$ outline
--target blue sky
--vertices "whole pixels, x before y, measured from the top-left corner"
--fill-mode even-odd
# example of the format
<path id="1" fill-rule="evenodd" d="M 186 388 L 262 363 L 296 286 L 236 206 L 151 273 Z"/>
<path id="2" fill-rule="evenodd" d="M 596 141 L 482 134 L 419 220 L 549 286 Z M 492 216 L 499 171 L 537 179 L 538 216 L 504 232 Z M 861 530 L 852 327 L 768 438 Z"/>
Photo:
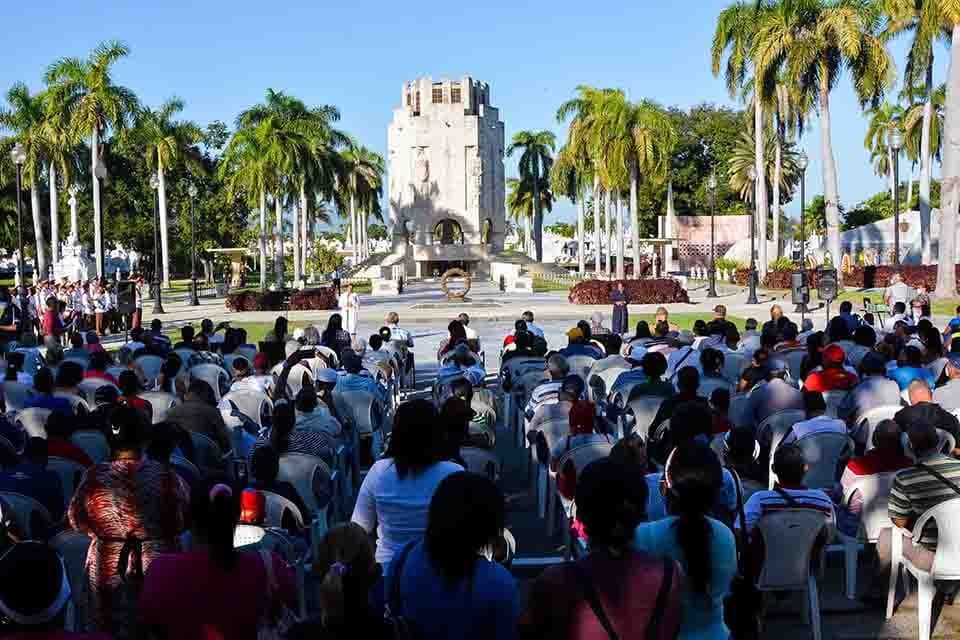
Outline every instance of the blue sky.
<path id="1" fill-rule="evenodd" d="M 552 128 L 562 139 L 564 131 L 554 120 L 555 109 L 580 84 L 622 87 L 632 99 L 645 97 L 684 108 L 703 102 L 733 104 L 722 83 L 710 73 L 709 50 L 716 16 L 727 0 L 616 2 L 456 2 L 429 0 L 400 3 L 377 0 L 347 3 L 292 0 L 271 3 L 227 0 L 143 2 L 52 0 L 35 3 L 4 2 L 0 9 L 0 24 L 4 24 L 4 50 L 0 86 L 3 90 L 19 80 L 38 90 L 45 67 L 59 56 L 83 56 L 101 40 L 121 39 L 131 47 L 132 55 L 117 66 L 116 80 L 134 90 L 145 103 L 155 105 L 174 94 L 186 100 L 185 116 L 203 124 L 219 118 L 231 125 L 237 112 L 262 99 L 267 87 L 283 90 L 313 104 L 330 103 L 342 109 L 342 126 L 369 147 L 385 152 L 387 127 L 404 81 L 423 75 L 458 77 L 464 73 L 491 84 L 492 103 L 500 108 L 508 136 L 520 129 Z M 846 78 L 833 95 L 834 146 L 839 169 L 841 200 L 849 206 L 885 187 L 882 179 L 874 175 L 862 144 L 866 124 Z M 811 158 L 807 194 L 821 193 L 819 127 L 814 119 L 802 144 Z M 549 220 L 573 216 L 573 207 L 559 205 Z M 895 43 L 892 50 L 899 64 L 904 58 L 905 43 Z M 947 60 L 941 53 L 936 81 L 941 83 Z M 515 171 L 514 163 L 507 159 L 508 176 Z"/>

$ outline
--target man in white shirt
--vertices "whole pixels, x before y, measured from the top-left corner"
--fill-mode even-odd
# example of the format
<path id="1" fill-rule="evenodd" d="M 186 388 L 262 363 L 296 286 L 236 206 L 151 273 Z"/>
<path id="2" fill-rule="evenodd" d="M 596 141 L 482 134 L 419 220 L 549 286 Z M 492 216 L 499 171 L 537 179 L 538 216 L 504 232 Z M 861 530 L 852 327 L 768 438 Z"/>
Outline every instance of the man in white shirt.
<path id="1" fill-rule="evenodd" d="M 786 434 L 781 442 L 781 446 L 790 444 L 804 437 L 818 433 L 836 433 L 847 435 L 847 427 L 842 420 L 825 415 L 826 411 L 826 404 L 821 393 L 817 391 L 808 391 L 803 393 L 803 402 L 807 420 L 795 423 Z"/>
<path id="2" fill-rule="evenodd" d="M 359 300 L 358 296 L 354 291 L 352 284 L 348 284 L 345 293 L 340 297 L 339 306 L 343 314 L 344 320 L 344 328 L 350 335 L 356 335 L 359 311 Z"/>
<path id="3" fill-rule="evenodd" d="M 414 347 L 414 341 L 408 330 L 399 327 L 399 315 L 395 312 L 389 312 L 386 318 L 386 326 L 391 330 L 391 340 L 405 343 L 407 347 Z"/>
<path id="4" fill-rule="evenodd" d="M 530 310 L 522 312 L 522 318 L 525 322 L 528 331 L 541 338 L 545 338 L 543 330 L 534 321 L 534 313 Z"/>
<path id="5" fill-rule="evenodd" d="M 904 303 L 904 310 L 907 304 L 916 296 L 915 290 L 907 284 L 903 282 L 902 277 L 898 272 L 891 275 L 890 284 L 886 289 L 884 293 L 884 300 L 889 308 L 893 308 L 898 303 Z"/>

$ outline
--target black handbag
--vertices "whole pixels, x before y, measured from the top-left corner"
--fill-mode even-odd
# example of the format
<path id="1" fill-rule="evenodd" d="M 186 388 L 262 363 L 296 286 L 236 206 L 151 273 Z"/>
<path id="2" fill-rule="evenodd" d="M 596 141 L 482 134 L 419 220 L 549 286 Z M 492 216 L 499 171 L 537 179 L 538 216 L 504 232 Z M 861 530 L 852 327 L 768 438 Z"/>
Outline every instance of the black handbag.
<path id="1" fill-rule="evenodd" d="M 738 573 L 732 581 L 729 595 L 724 599 L 724 620 L 734 640 L 756 640 L 760 637 L 759 628 L 759 616 L 762 605 L 762 595 L 756 586 L 749 557 L 749 545 L 745 540 L 746 532 L 744 532 L 744 541 L 737 537 Z M 746 521 L 744 512 L 743 499 L 740 479 L 734 470 L 728 469 L 734 478 L 737 495 L 737 509 L 742 528 Z"/>

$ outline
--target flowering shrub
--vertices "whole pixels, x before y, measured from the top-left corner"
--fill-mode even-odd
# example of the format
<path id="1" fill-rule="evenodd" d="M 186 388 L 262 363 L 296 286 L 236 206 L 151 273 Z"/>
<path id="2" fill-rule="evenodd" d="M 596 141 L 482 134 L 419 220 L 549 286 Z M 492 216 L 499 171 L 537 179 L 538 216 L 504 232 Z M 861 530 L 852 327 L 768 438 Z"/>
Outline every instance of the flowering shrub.
<path id="1" fill-rule="evenodd" d="M 254 290 L 249 290 L 227 295 L 225 304 L 229 311 L 280 311 L 285 310 L 286 306 L 285 302 L 287 293 L 282 291 L 270 291 L 262 292 Z M 292 292 L 289 299 L 289 310 L 327 310 L 337 308 L 337 299 L 332 287 L 321 287 L 314 289 Z"/>
<path id="2" fill-rule="evenodd" d="M 321 287 L 314 289 L 308 289 L 296 292 L 291 296 L 290 307 L 291 310 L 331 310 L 337 307 L 338 301 L 333 287 Z"/>
<path id="3" fill-rule="evenodd" d="M 905 283 L 912 287 L 916 288 L 922 285 L 931 291 L 936 287 L 937 265 L 909 266 L 857 266 L 842 274 L 843 286 L 858 289 L 884 288 L 889 286 L 892 273 L 900 273 Z M 774 289 L 789 289 L 792 270 L 769 271 L 763 282 L 764 287 Z M 745 268 L 737 271 L 735 275 L 735 283 L 745 287 L 749 281 L 749 270 Z M 818 283 L 817 270 L 809 269 L 808 274 L 808 285 L 812 288 L 816 288 Z M 960 279 L 960 264 L 957 268 L 958 279 Z"/>
<path id="4" fill-rule="evenodd" d="M 639 280 L 622 280 L 629 303 L 638 304 L 690 303 L 687 292 L 678 281 L 671 279 L 643 279 Z M 604 305 L 609 303 L 610 294 L 615 288 L 617 281 L 590 280 L 578 284 L 569 292 L 568 299 L 572 304 L 591 304 Z"/>

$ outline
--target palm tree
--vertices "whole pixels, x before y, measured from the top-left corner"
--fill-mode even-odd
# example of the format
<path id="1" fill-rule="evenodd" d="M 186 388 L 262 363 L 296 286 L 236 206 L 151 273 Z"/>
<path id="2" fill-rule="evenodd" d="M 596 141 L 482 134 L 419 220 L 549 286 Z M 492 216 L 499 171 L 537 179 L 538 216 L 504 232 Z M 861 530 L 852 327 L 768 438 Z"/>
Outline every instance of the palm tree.
<path id="1" fill-rule="evenodd" d="M 799 155 L 793 144 L 781 144 L 775 132 L 768 128 L 764 133 L 761 145 L 767 180 L 766 189 L 771 190 L 784 200 L 789 200 L 799 183 L 800 171 L 798 165 Z M 737 138 L 727 163 L 727 172 L 730 189 L 738 194 L 744 202 L 755 202 L 755 190 L 756 184 L 749 176 L 750 169 L 754 166 L 754 151 L 756 147 L 755 133 L 749 125 Z M 779 202 L 774 202 L 775 211 L 779 209 Z M 778 185 L 772 182 L 778 176 Z M 780 169 L 775 169 L 779 161 Z M 777 158 L 778 149 L 781 155 Z"/>
<path id="2" fill-rule="evenodd" d="M 56 264 L 59 260 L 60 239 L 58 197 L 58 174 L 64 184 L 70 184 L 72 175 L 78 165 L 78 149 L 81 139 L 77 132 L 70 124 L 70 114 L 63 101 L 58 99 L 52 91 L 46 91 L 44 97 L 43 144 L 48 165 L 48 176 L 50 203 L 51 253 L 51 263 Z"/>
<path id="3" fill-rule="evenodd" d="M 190 170 L 198 173 L 203 171 L 199 152 L 195 147 L 203 138 L 203 134 L 199 127 L 192 122 L 173 119 L 185 108 L 182 99 L 175 97 L 168 100 L 155 110 L 145 107 L 138 110 L 134 117 L 134 127 L 129 132 L 131 139 L 144 149 L 148 169 L 156 172 L 158 181 L 159 221 L 163 286 L 170 287 L 170 277 L 167 200 L 166 195 L 166 170 L 175 166 L 182 159 Z"/>
<path id="4" fill-rule="evenodd" d="M 772 111 L 776 145 L 772 184 L 773 220 L 773 229 L 772 238 L 778 260 L 781 255 L 781 223 L 780 207 L 782 202 L 781 191 L 783 172 L 783 150 L 786 145 L 791 145 L 802 132 L 810 106 L 806 101 L 804 96 L 791 88 L 781 79 L 774 90 L 776 97 Z"/>
<path id="5" fill-rule="evenodd" d="M 879 103 L 885 91 L 893 83 L 894 67 L 880 34 L 881 16 L 875 4 L 858 0 L 783 0 L 763 10 L 750 50 L 762 87 L 772 88 L 781 76 L 819 112 L 828 248 L 834 263 L 839 263 L 841 253 L 840 236 L 839 186 L 832 144 L 832 132 L 830 114 L 830 92 L 836 87 L 844 70 L 849 70 L 858 97 L 862 105 Z"/>
<path id="6" fill-rule="evenodd" d="M 771 100 L 770 90 L 763 94 L 764 85 L 759 82 L 761 71 L 756 61 L 755 50 L 758 27 L 769 12 L 768 3 L 763 0 L 742 0 L 722 11 L 718 18 L 712 46 L 712 69 L 715 76 L 724 75 L 727 88 L 731 96 L 736 96 L 751 80 L 754 87 L 753 109 L 755 130 L 762 131 L 764 122 L 763 111 L 765 104 Z M 756 194 L 753 224 L 759 227 L 759 236 L 764 239 L 768 206 L 763 158 L 762 137 L 757 135 L 754 164 L 760 192 Z M 766 272 L 767 258 L 767 242 L 761 242 L 759 248 L 760 276 Z M 752 71 L 753 77 L 748 77 Z"/>
<path id="7" fill-rule="evenodd" d="M 382 190 L 382 178 L 384 171 L 384 160 L 380 155 L 361 145 L 354 143 L 340 154 L 343 168 L 343 180 L 341 184 L 342 200 L 349 203 L 350 227 L 350 235 L 355 265 L 366 258 L 366 218 L 375 198 L 378 202 L 377 207 L 379 211 L 379 197 Z M 361 211 L 356 210 L 359 203 Z"/>
<path id="8" fill-rule="evenodd" d="M 548 182 L 537 187 L 535 198 L 534 180 L 532 176 L 523 178 L 508 178 L 506 182 L 507 192 L 506 206 L 512 218 L 517 221 L 523 220 L 525 227 L 524 237 L 526 246 L 530 247 L 531 237 L 531 221 L 534 217 L 538 198 L 540 207 L 547 212 L 551 212 L 554 201 L 553 193 Z"/>
<path id="9" fill-rule="evenodd" d="M 923 104 L 920 117 L 922 124 L 919 129 L 920 137 L 917 153 L 920 163 L 919 200 L 921 235 L 921 258 L 923 264 L 929 264 L 932 259 L 930 232 L 931 207 L 930 190 L 934 149 L 935 92 L 933 82 L 934 58 L 934 44 L 938 40 L 949 44 L 951 24 L 945 18 L 936 0 L 883 0 L 883 9 L 889 18 L 884 34 L 891 37 L 908 32 L 914 33 L 906 63 L 904 83 L 907 87 L 922 87 Z"/>
<path id="10" fill-rule="evenodd" d="M 906 109 L 902 123 L 904 134 L 904 147 L 910 159 L 921 163 L 921 179 L 920 198 L 922 204 L 923 194 L 922 182 L 923 178 L 923 164 L 922 157 L 924 144 L 928 147 L 931 163 L 941 161 L 944 126 L 944 113 L 946 86 L 941 84 L 929 98 L 923 97 L 920 102 L 913 104 Z M 931 116 L 929 120 L 929 128 L 925 130 L 927 122 L 926 114 L 929 110 Z"/>
<path id="11" fill-rule="evenodd" d="M 258 246 L 260 261 L 260 290 L 266 289 L 266 219 L 267 193 L 272 190 L 275 179 L 275 175 L 265 159 L 266 142 L 263 138 L 263 126 L 239 127 L 231 137 L 227 145 L 219 168 L 220 176 L 225 182 L 228 196 L 232 199 L 237 193 L 243 193 L 248 204 L 252 207 L 257 206 L 259 213 L 259 231 Z"/>
<path id="12" fill-rule="evenodd" d="M 31 203 L 36 249 L 36 273 L 41 278 L 45 278 L 48 274 L 40 199 L 39 178 L 45 157 L 44 138 L 44 99 L 42 94 L 31 95 L 25 84 L 17 83 L 8 92 L 6 98 L 10 108 L 0 109 L 0 128 L 10 130 L 13 134 L 13 139 L 24 147 L 27 156 L 24 171 L 25 184 L 30 188 Z M 25 274 L 20 275 L 25 279 Z"/>
<path id="13" fill-rule="evenodd" d="M 583 276 L 585 269 L 584 236 L 584 225 L 585 215 L 584 202 L 587 185 L 586 175 L 578 170 L 578 164 L 573 149 L 568 145 L 563 145 L 558 152 L 550 174 L 550 186 L 553 193 L 562 194 L 577 205 L 576 239 L 578 244 L 578 275 Z"/>
<path id="14" fill-rule="evenodd" d="M 99 163 L 100 136 L 109 129 L 120 131 L 125 127 L 129 118 L 137 109 L 137 100 L 135 94 L 127 88 L 114 84 L 111 75 L 112 67 L 116 62 L 129 54 L 129 48 L 116 40 L 99 44 L 86 60 L 75 58 L 64 58 L 57 61 L 48 68 L 44 79 L 70 112 L 72 126 L 75 131 L 90 134 L 91 160 L 91 171 L 93 191 L 95 248 L 98 276 L 102 276 L 103 257 L 102 220 L 99 183 L 95 176 L 95 170 Z"/>
<path id="15" fill-rule="evenodd" d="M 893 199 L 897 187 L 893 170 L 894 161 L 891 140 L 891 136 L 894 130 L 900 128 L 903 115 L 903 109 L 897 105 L 885 103 L 868 111 L 868 129 L 864 141 L 864 147 L 870 152 L 875 171 L 878 175 L 887 177 L 889 185 L 890 198 Z"/>
<path id="16" fill-rule="evenodd" d="M 533 237 L 536 262 L 542 261 L 542 236 L 543 216 L 539 193 L 542 187 L 548 183 L 550 169 L 553 162 L 552 156 L 556 148 L 556 137 L 550 130 L 534 131 L 521 131 L 516 133 L 506 151 L 506 155 L 510 158 L 516 151 L 522 151 L 519 162 L 519 170 L 522 179 L 530 180 L 534 205 L 533 225 Z"/>

